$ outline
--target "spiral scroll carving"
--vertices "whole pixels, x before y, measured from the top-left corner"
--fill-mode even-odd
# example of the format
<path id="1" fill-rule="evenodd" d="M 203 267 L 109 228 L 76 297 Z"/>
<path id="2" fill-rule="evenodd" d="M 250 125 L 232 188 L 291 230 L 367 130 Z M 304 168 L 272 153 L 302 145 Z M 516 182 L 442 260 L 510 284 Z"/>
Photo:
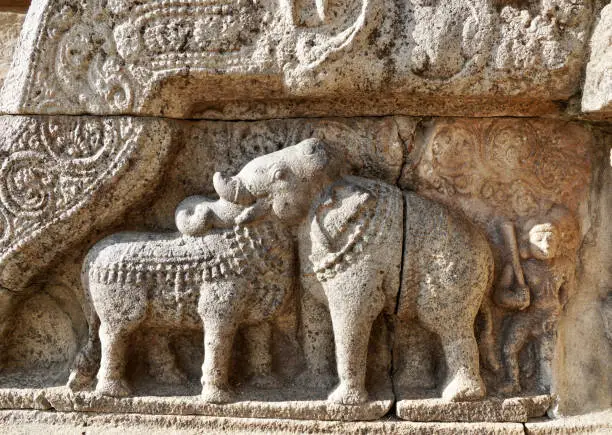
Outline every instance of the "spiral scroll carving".
<path id="1" fill-rule="evenodd" d="M 0 140 L 0 252 L 4 253 L 0 260 L 0 269 L 7 259 L 48 227 L 62 220 L 67 219 L 91 199 L 96 190 L 125 164 L 126 158 L 136 147 L 139 130 L 130 119 L 112 120 L 107 119 L 62 117 L 58 118 L 9 118 L 0 120 L 0 128 L 6 133 Z"/>

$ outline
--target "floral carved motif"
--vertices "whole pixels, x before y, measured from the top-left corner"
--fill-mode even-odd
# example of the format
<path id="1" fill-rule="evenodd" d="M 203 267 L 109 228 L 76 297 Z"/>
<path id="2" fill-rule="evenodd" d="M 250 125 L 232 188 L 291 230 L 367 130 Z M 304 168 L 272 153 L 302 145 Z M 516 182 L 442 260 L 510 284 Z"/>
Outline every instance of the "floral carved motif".
<path id="1" fill-rule="evenodd" d="M 139 150 L 142 128 L 141 124 L 130 119 L 72 118 L 2 118 L 3 129 L 6 134 L 0 142 L 0 214 L 1 218 L 0 243 L 3 255 L 0 259 L 0 266 L 6 268 L 8 262 L 15 262 L 13 257 L 40 238 L 49 236 L 48 229 L 79 214 L 86 204 L 90 202 L 101 186 L 115 179 L 119 171 L 129 163 L 128 159 Z M 15 275 L 14 271 L 3 270 L 2 275 Z M 29 268 L 33 274 L 36 268 L 30 263 Z M 54 250 L 46 248 L 46 254 Z M 13 286 L 3 281 L 6 286 Z"/>
<path id="2" fill-rule="evenodd" d="M 575 211 L 588 182 L 590 163 L 587 151 L 590 138 L 587 132 L 571 124 L 542 123 L 535 121 L 514 122 L 510 120 L 482 121 L 478 123 L 456 120 L 436 124 L 425 147 L 419 169 L 421 187 L 446 197 L 458 195 L 465 199 L 469 198 L 481 202 L 486 208 L 496 210 L 509 219 L 543 213 L 554 203 L 565 205 L 569 209 Z"/>

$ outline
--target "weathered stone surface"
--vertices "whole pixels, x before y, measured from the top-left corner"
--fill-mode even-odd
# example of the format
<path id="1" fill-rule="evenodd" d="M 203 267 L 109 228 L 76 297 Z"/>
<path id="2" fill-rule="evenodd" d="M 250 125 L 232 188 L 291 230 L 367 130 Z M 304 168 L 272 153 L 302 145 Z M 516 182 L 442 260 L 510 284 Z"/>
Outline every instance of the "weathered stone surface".
<path id="1" fill-rule="evenodd" d="M 610 396 L 612 389 L 612 342 L 609 338 L 610 330 L 606 330 L 606 312 L 612 292 L 612 252 L 609 248 L 612 244 L 612 224 L 608 217 L 612 211 L 612 163 L 609 159 L 612 143 L 609 133 L 595 130 L 600 145 L 593 157 L 594 168 L 589 195 L 588 205 L 583 211 L 583 219 L 590 224 L 579 253 L 580 266 L 577 271 L 577 279 L 580 284 L 580 290 L 569 303 L 559 326 L 559 334 L 564 345 L 560 352 L 560 360 L 556 367 L 555 393 L 559 396 L 559 403 L 550 413 L 554 415 L 572 415 L 609 408 L 612 402 Z"/>
<path id="2" fill-rule="evenodd" d="M 600 1 L 564 0 L 409 0 L 221 1 L 37 0 L 28 13 L 11 70 L 0 95 L 0 232 L 0 407 L 11 409 L 0 421 L 14 419 L 30 428 L 52 417 L 64 427 L 98 421 L 100 428 L 185 429 L 190 424 L 208 431 L 355 431 L 362 432 L 559 430 L 544 421 L 529 426 L 460 423 L 477 421 L 522 422 L 547 413 L 549 418 L 610 408 L 612 387 L 610 205 L 610 129 L 606 123 L 609 8 Z M 566 424 L 570 431 L 605 428 L 596 421 L 588 427 L 581 421 Z M 432 118 L 428 115 L 464 115 L 472 118 Z M 36 421 L 27 410 L 45 410 Z M 583 112 L 578 109 L 584 75 Z M 421 425 L 396 418 L 431 422 Z"/>
<path id="3" fill-rule="evenodd" d="M 609 434 L 612 430 L 612 410 L 609 410 L 601 412 L 586 414 L 579 416 L 559 419 L 555 420 L 546 420 L 527 422 L 525 425 L 525 432 L 530 435 L 576 434 Z"/>
<path id="4" fill-rule="evenodd" d="M 245 434 L 250 433 L 262 434 L 277 433 L 282 434 L 297 433 L 363 433 L 386 434 L 390 433 L 415 434 L 479 434 L 483 433 L 500 434 L 524 434 L 523 427 L 520 423 L 422 423 L 401 421 L 391 418 L 375 422 L 357 422 L 345 423 L 341 422 L 232 418 L 185 416 L 158 416 L 131 414 L 62 413 L 52 412 L 17 411 L 0 411 L 0 426 L 6 432 L 12 434 L 39 434 L 57 431 L 69 434 L 81 434 L 84 430 L 88 433 L 125 433 L 127 427 L 131 433 L 161 434 L 170 431 L 179 434 L 187 434 L 204 433 L 208 434 L 227 433 Z"/>
<path id="5" fill-rule="evenodd" d="M 145 181 L 136 199 L 122 196 L 122 202 L 87 202 L 93 220 L 51 250 L 42 244 L 48 263 L 38 263 L 38 274 L 51 274 L 41 290 L 58 303 L 77 332 L 67 343 L 84 342 L 86 321 L 93 326 L 82 360 L 86 371 L 72 378 L 72 386 L 86 386 L 96 373 L 98 330 L 91 309 L 115 316 L 102 318 L 103 347 L 112 343 L 109 332 L 126 330 L 130 333 L 116 342 L 133 350 L 123 357 L 109 346 L 98 381 L 99 396 L 91 393 L 18 396 L 13 389 L 4 390 L 11 406 L 45 407 L 47 402 L 55 409 L 116 412 L 200 413 L 208 415 L 333 419 L 377 419 L 386 413 L 393 401 L 388 373 L 391 364 L 400 417 L 416 420 L 523 420 L 546 411 L 548 400 L 512 398 L 517 385 L 524 394 L 550 393 L 556 386 L 550 372 L 556 344 L 533 334 L 518 339 L 504 327 L 512 320 L 524 332 L 548 326 L 554 329 L 565 302 L 559 295 L 566 285 L 569 299 L 581 291 L 559 271 L 564 268 L 545 261 L 546 252 L 559 252 L 546 237 L 561 238 L 564 261 L 575 265 L 575 226 L 587 225 L 591 217 L 578 214 L 586 198 L 593 140 L 590 131 L 577 124 L 553 121 L 447 119 L 431 121 L 402 117 L 371 119 L 305 119 L 250 122 L 162 121 L 142 119 L 102 118 L 4 117 L 13 130 L 40 132 L 41 143 L 10 134 L 5 149 L 43 151 L 52 143 L 69 153 L 73 143 L 97 144 L 89 139 L 108 136 L 118 122 L 140 123 L 148 134 L 135 147 L 154 156 L 161 168 L 141 173 L 132 165 L 131 175 Z M 200 247 L 229 256 L 231 249 L 217 249 L 212 233 L 228 232 L 240 216 L 258 221 L 274 211 L 277 219 L 304 223 L 295 236 L 303 272 L 300 291 L 290 292 L 285 278 L 268 278 L 290 295 L 288 311 L 266 311 L 272 327 L 250 329 L 250 314 L 266 307 L 242 301 L 232 291 L 220 306 L 211 299 L 212 313 L 231 306 L 243 308 L 230 324 L 245 324 L 236 335 L 236 345 L 221 352 L 232 363 L 231 397 L 206 385 L 225 385 L 214 380 L 204 382 L 205 397 L 195 397 L 202 358 L 215 352 L 201 348 L 214 342 L 215 327 L 203 327 L 197 292 L 181 300 L 181 288 L 196 284 L 197 268 L 171 272 L 182 258 L 199 258 Z M 286 177 L 299 172 L 300 158 L 280 158 L 296 143 L 307 138 L 325 148 L 333 172 L 291 184 Z M 532 293 L 531 306 L 517 313 L 494 298 L 513 289 L 517 267 L 524 268 L 524 278 Z M 383 304 L 362 291 L 368 286 L 354 282 L 382 270 L 388 298 Z M 134 320 L 133 309 L 151 305 L 182 307 L 178 318 L 152 313 L 147 321 Z M 111 174 L 99 179 L 92 191 L 66 190 L 62 197 L 68 203 L 85 192 L 85 202 L 99 189 L 112 198 Z M 341 239 L 365 229 L 372 232 L 358 257 L 342 248 Z M 86 280 L 83 288 L 77 278 L 87 250 L 105 236 L 124 229 L 149 231 L 106 239 L 85 262 Z M 514 354 L 504 351 L 512 340 L 527 349 L 540 346 L 547 351 L 518 357 L 518 374 L 509 369 Z M 424 397 L 477 398 L 484 396 L 485 391 L 511 398 L 470 403 L 451 403 Z M 410 290 L 433 285 L 436 279 L 446 283 L 440 300 Z M 66 361 L 60 360 L 51 369 L 55 385 L 66 381 Z M 127 270 L 90 275 L 104 256 L 104 267 L 125 263 Z M 553 299 L 544 298 L 537 277 L 551 281 Z M 46 386 L 52 376 L 25 378 L 27 386 Z M 312 203 L 312 191 L 320 182 L 331 190 Z M 122 369 L 133 388 L 129 400 L 105 397 L 131 393 L 123 385 Z M 28 289 L 35 266 L 28 275 L 8 275 Z M 213 378 L 220 375 L 218 362 L 203 363 Z M 370 313 L 341 322 L 340 311 Z M 9 314 L 24 303 L 19 297 L 5 306 Z M 9 375 L 2 383 L 7 389 L 22 385 Z M 400 256 L 391 255 L 404 249 L 401 292 L 399 284 Z M 346 258 L 332 268 L 317 266 L 338 260 L 337 251 Z M 462 274 L 445 276 L 449 266 L 463 268 Z M 121 225 L 104 220 L 106 216 L 124 216 Z M 29 351 L 9 343 L 7 354 Z M 143 287 L 149 288 L 146 299 L 134 298 Z M 136 269 L 141 262 L 151 262 L 151 271 Z M 112 158 L 95 166 L 102 174 Z M 281 189 L 271 191 L 277 171 Z M 217 406 L 204 403 L 230 400 L 237 402 Z M 418 192 L 401 194 L 396 184 Z M 508 239 L 507 228 L 516 228 L 515 239 Z M 373 251 L 378 236 L 385 249 Z M 275 235 L 275 249 L 287 249 Z M 516 199 L 501 188 L 512 185 Z M 34 373 L 26 358 L 22 371 Z M 51 228 L 40 237 L 58 237 Z M 406 212 L 392 205 L 397 196 Z M 250 198 L 263 205 L 249 209 Z M 149 277 L 159 284 L 142 287 Z M 521 251 L 513 255 L 512 244 L 520 244 Z M 461 297 L 449 305 L 456 288 Z M 256 181 L 265 173 L 272 181 Z M 121 289 L 110 298 L 107 289 Z M 349 334 L 365 325 L 359 336 Z M 511 258 L 520 253 L 518 267 Z M 342 381 L 326 402 L 338 379 Z M 491 278 L 490 272 L 509 278 Z M 85 128 L 72 130 L 72 122 Z M 37 322 L 39 330 L 49 321 Z"/>
<path id="6" fill-rule="evenodd" d="M 0 11 L 0 89 L 4 81 L 4 78 L 7 74 L 11 65 L 14 47 L 17 43 L 22 25 L 25 15 L 11 12 L 6 12 Z"/>
<path id="7" fill-rule="evenodd" d="M 290 395 L 299 396 L 299 392 L 258 392 L 254 388 L 234 403 L 221 405 L 205 403 L 197 396 L 144 396 L 128 398 L 114 398 L 88 392 L 73 393 L 65 387 L 43 389 L 0 389 L 0 409 L 28 409 L 51 410 L 62 412 L 73 412 L 121 413 L 147 415 L 197 415 L 217 417 L 262 418 L 309 420 L 333 420 L 346 421 L 379 419 L 389 411 L 392 405 L 392 400 L 374 400 L 366 404 L 357 406 L 348 406 L 330 403 L 325 400 L 291 400 Z M 385 392 L 375 391 L 376 395 Z"/>
<path id="8" fill-rule="evenodd" d="M 600 114 L 603 116 L 612 116 L 612 5 L 608 4 L 601 12 L 591 38 L 590 47 L 590 59 L 586 68 L 586 75 L 583 89 L 582 104 L 582 110 L 585 112 Z"/>
<path id="9" fill-rule="evenodd" d="M 578 90 L 591 23 L 596 12 L 593 2 L 561 0 L 520 4 L 457 0 L 442 2 L 345 1 L 332 3 L 291 1 L 206 6 L 186 0 L 174 6 L 119 1 L 106 8 L 99 2 L 44 0 L 34 2 L 27 20 L 17 59 L 2 93 L 2 109 L 5 113 L 126 114 L 227 118 L 314 115 L 318 113 L 356 115 L 391 113 L 442 114 L 474 114 L 473 104 L 484 104 L 487 111 L 499 114 L 551 113 L 560 110 L 553 101 L 566 100 Z M 366 105 L 350 104 L 355 101 L 370 102 Z M 344 108 L 337 97 L 348 100 Z M 491 105 L 490 97 L 499 101 Z"/>
<path id="10" fill-rule="evenodd" d="M 168 124 L 162 120 L 152 120 L 128 118 L 48 118 L 3 116 L 0 121 L 4 134 L 0 140 L 2 155 L 2 188 L 0 213 L 2 217 L 1 283 L 5 287 L 17 291 L 23 290 L 30 280 L 59 253 L 72 242 L 81 240 L 103 222 L 109 224 L 152 188 L 169 152 L 171 138 Z"/>
<path id="11" fill-rule="evenodd" d="M 490 399 L 483 401 L 449 403 L 443 400 L 437 399 L 407 400 L 399 400 L 396 405 L 398 417 L 411 421 L 463 421 L 468 422 L 472 421 L 509 422 L 526 422 L 531 418 L 543 416 L 552 403 L 552 398 L 546 394 L 541 396 L 529 396 L 506 399 Z"/>

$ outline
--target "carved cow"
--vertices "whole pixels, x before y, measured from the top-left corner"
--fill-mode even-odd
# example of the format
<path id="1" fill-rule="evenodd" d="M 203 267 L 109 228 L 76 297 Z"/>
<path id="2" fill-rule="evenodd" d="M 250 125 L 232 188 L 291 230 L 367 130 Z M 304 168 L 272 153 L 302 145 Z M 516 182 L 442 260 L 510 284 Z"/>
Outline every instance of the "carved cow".
<path id="1" fill-rule="evenodd" d="M 188 198 L 177 209 L 177 225 L 185 233 L 163 234 L 139 233 L 119 233 L 99 242 L 89 252 L 83 266 L 82 277 L 93 307 L 91 315 L 89 343 L 79 356 L 69 382 L 70 388 L 77 389 L 91 383 L 97 360 L 98 334 L 101 347 L 100 364 L 96 389 L 99 393 L 114 396 L 127 396 L 131 391 L 125 380 L 126 348 L 133 332 L 139 327 L 184 328 L 204 328 L 205 333 L 202 394 L 205 401 L 222 402 L 231 400 L 228 378 L 233 339 L 239 325 L 254 325 L 271 319 L 280 311 L 291 292 L 294 275 L 294 245 L 291 229 L 282 219 L 291 217 L 300 209 L 293 206 L 289 197 L 275 196 L 270 204 L 276 213 L 268 213 L 238 204 L 248 194 L 238 189 L 231 194 L 231 200 L 211 201 L 204 197 Z M 315 179 L 326 167 L 328 160 L 326 150 L 316 142 L 311 141 L 259 158 L 247 165 L 243 171 L 253 170 L 253 178 L 261 177 L 260 166 L 269 164 L 284 163 L 283 170 L 272 169 L 271 177 L 279 184 L 290 171 L 293 180 L 292 193 L 305 195 L 316 184 Z M 221 185 L 227 197 L 228 183 L 217 173 L 214 178 L 215 187 Z"/>
<path id="2" fill-rule="evenodd" d="M 214 379 L 204 376 L 203 381 L 205 390 L 210 382 L 222 384 L 223 388 L 211 389 L 216 393 L 227 390 L 227 370 L 216 370 L 229 364 L 234 334 L 240 325 L 256 325 L 272 318 L 280 310 L 291 293 L 294 264 L 293 242 L 285 227 L 265 220 L 253 225 L 244 225 L 229 229 L 212 230 L 206 236 L 192 237 L 176 234 L 167 235 L 159 234 L 125 233 L 114 235 L 98 243 L 87 256 L 83 270 L 83 279 L 100 322 L 99 335 L 101 346 L 101 360 L 96 389 L 101 394 L 115 396 L 129 395 L 130 390 L 124 378 L 127 359 L 126 351 L 132 333 L 140 327 L 200 329 L 204 326 L 206 355 L 204 373 L 215 371 L 221 374 Z M 226 395 L 208 398 L 213 401 L 230 400 Z"/>

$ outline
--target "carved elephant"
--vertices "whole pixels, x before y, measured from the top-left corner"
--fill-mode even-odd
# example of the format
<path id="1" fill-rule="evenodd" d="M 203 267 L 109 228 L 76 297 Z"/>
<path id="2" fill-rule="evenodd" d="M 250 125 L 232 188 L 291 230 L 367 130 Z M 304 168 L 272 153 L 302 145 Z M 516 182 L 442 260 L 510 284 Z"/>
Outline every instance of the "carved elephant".
<path id="1" fill-rule="evenodd" d="M 302 286 L 317 300 L 328 308 L 332 319 L 339 384 L 329 399 L 344 404 L 357 404 L 367 400 L 365 380 L 368 343 L 373 322 L 383 310 L 397 314 L 400 319 L 416 319 L 425 327 L 439 336 L 443 347 L 447 371 L 442 396 L 450 400 L 477 400 L 485 394 L 485 388 L 479 373 L 479 354 L 474 332 L 474 322 L 484 296 L 491 284 L 493 269 L 492 253 L 485 236 L 462 216 L 433 201 L 379 181 L 345 175 L 339 162 L 329 161 L 324 171 L 310 184 L 294 181 L 301 177 L 288 163 L 271 154 L 252 161 L 232 179 L 218 179 L 217 190 L 222 199 L 231 202 L 239 196 L 241 204 L 247 206 L 251 217 L 272 215 L 297 230 Z"/>

